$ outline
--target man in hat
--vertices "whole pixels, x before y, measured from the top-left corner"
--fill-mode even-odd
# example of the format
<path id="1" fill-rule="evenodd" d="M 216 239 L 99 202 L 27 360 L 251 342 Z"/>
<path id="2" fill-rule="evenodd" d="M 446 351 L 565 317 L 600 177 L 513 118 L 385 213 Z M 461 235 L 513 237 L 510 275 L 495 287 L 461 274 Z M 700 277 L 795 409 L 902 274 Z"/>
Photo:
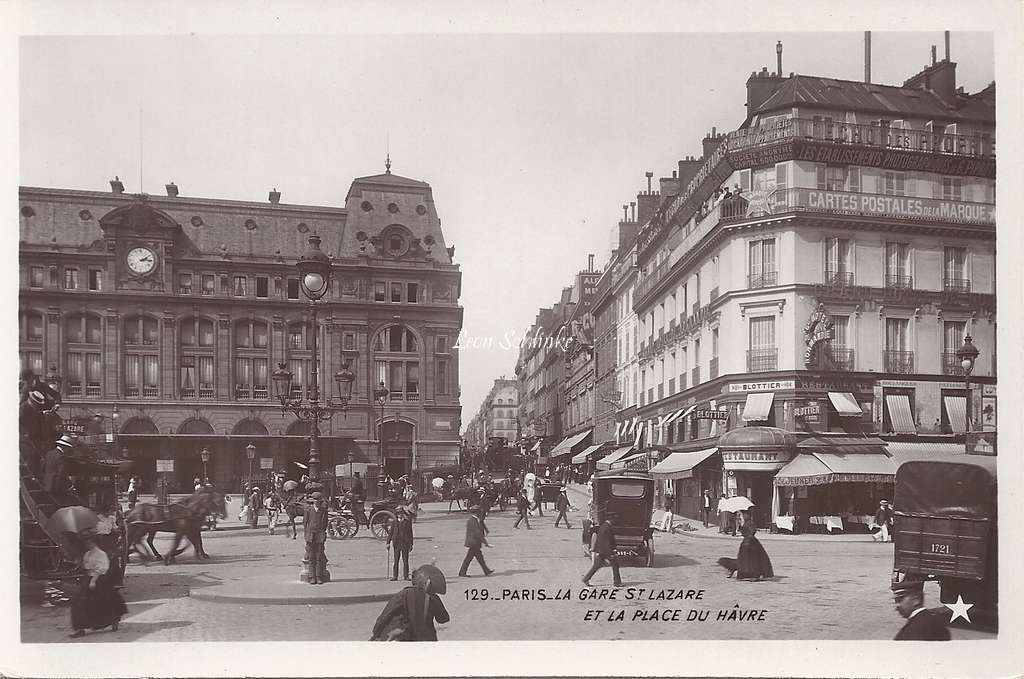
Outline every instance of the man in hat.
<path id="1" fill-rule="evenodd" d="M 72 451 L 74 444 L 72 437 L 66 434 L 58 439 L 53 448 L 46 453 L 44 460 L 43 487 L 49 494 L 58 498 L 67 492 L 69 487 L 69 480 L 65 470 L 64 457 Z"/>
<path id="2" fill-rule="evenodd" d="M 555 522 L 555 527 L 558 527 L 560 520 L 564 520 L 566 528 L 571 529 L 571 525 L 569 523 L 565 512 L 571 507 L 567 497 L 567 489 L 563 486 L 560 490 L 559 495 L 556 501 L 556 509 L 558 512 Z"/>
<path id="3" fill-rule="evenodd" d="M 486 575 L 490 575 L 494 572 L 487 566 L 482 554 L 481 547 L 485 545 L 490 548 L 491 546 L 486 540 L 483 522 L 482 513 L 479 507 L 470 507 L 470 516 L 467 520 L 465 540 L 464 544 L 468 549 L 458 575 L 462 577 L 469 577 L 467 571 L 471 560 L 475 558 L 478 562 Z"/>
<path id="4" fill-rule="evenodd" d="M 253 529 L 258 527 L 258 521 L 259 513 L 263 506 L 263 494 L 259 487 L 254 485 L 251 489 L 249 497 L 249 515 L 250 525 Z"/>
<path id="5" fill-rule="evenodd" d="M 321 492 L 313 492 L 304 510 L 303 525 L 303 530 L 305 542 L 305 560 L 308 564 L 308 584 L 320 584 L 326 581 L 326 561 L 325 550 L 327 519 L 327 508 Z"/>
<path id="6" fill-rule="evenodd" d="M 414 540 L 412 525 L 409 515 L 404 507 L 400 506 L 396 510 L 396 519 L 392 524 L 389 530 L 386 541 L 386 548 L 394 549 L 392 581 L 396 581 L 398 577 L 399 561 L 401 557 L 403 565 L 403 580 L 409 580 L 409 555 L 412 549 Z"/>
<path id="7" fill-rule="evenodd" d="M 872 536 L 874 541 L 891 542 L 891 538 L 890 533 L 893 521 L 893 512 L 887 500 L 884 499 L 880 501 L 878 510 L 875 517 L 875 522 L 880 528 L 879 532 Z"/>
<path id="8" fill-rule="evenodd" d="M 514 525 L 514 529 L 518 529 L 520 523 L 525 521 L 526 527 L 529 531 L 531 529 L 528 518 L 530 503 L 527 497 L 527 493 L 526 489 L 523 489 L 516 498 L 517 510 L 518 517 Z"/>
<path id="9" fill-rule="evenodd" d="M 949 641 L 951 637 L 949 631 L 940 617 L 926 610 L 923 604 L 923 580 L 903 580 L 892 585 L 895 606 L 897 610 L 907 621 L 894 638 L 896 640 L 927 641 Z"/>
<path id="10" fill-rule="evenodd" d="M 607 562 L 612 568 L 614 583 L 615 587 L 621 587 L 622 583 L 617 558 L 615 552 L 617 546 L 612 525 L 612 520 L 617 515 L 606 512 L 603 520 L 592 538 L 592 566 L 582 580 L 585 586 L 590 586 L 590 578 Z"/>
<path id="11" fill-rule="evenodd" d="M 712 507 L 711 501 L 710 490 L 708 489 L 704 489 L 702 497 L 702 505 L 701 509 L 704 528 L 707 528 Z"/>

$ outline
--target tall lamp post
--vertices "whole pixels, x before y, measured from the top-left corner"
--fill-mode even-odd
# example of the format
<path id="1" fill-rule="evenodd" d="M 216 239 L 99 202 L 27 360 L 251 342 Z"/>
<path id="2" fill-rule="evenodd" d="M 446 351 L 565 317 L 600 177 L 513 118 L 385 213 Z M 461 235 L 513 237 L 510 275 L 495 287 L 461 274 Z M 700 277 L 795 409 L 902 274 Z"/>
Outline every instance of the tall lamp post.
<path id="1" fill-rule="evenodd" d="M 248 461 L 249 468 L 248 481 L 250 485 L 253 483 L 253 461 L 255 457 L 256 448 L 251 441 L 246 447 L 245 450 Z M 205 462 L 206 460 L 204 456 L 204 472 L 205 470 Z"/>
<path id="2" fill-rule="evenodd" d="M 210 451 L 204 447 L 201 451 L 200 455 L 203 463 L 203 484 L 208 480 L 207 464 L 210 458 Z"/>
<path id="3" fill-rule="evenodd" d="M 319 422 L 328 420 L 337 412 L 346 412 L 356 374 L 349 370 L 350 360 L 343 361 L 343 367 L 334 376 L 338 391 L 337 402 L 329 398 L 321 402 L 318 375 L 318 334 L 317 303 L 329 291 L 331 275 L 331 260 L 320 248 L 321 238 L 315 233 L 308 238 L 309 246 L 300 258 L 297 265 L 300 275 L 300 286 L 309 301 L 312 336 L 311 380 L 307 399 L 293 397 L 291 391 L 292 373 L 286 369 L 286 364 L 282 362 L 272 376 L 276 395 L 281 405 L 282 412 L 291 412 L 301 420 L 310 423 L 310 436 L 308 465 L 310 478 L 315 481 L 320 480 Z"/>
<path id="4" fill-rule="evenodd" d="M 374 397 L 380 408 L 380 424 L 378 429 L 379 451 L 379 461 L 378 484 L 382 489 L 384 480 L 384 453 L 383 438 L 384 408 L 388 400 L 389 392 L 383 380 L 382 380 L 374 391 Z"/>
<path id="5" fill-rule="evenodd" d="M 966 396 L 965 403 L 965 453 L 970 453 L 968 436 L 971 428 L 971 415 L 972 405 L 970 387 L 970 379 L 974 366 L 976 360 L 980 352 L 973 344 L 972 336 L 969 334 L 965 336 L 963 345 L 957 350 L 955 355 L 959 360 L 964 373 L 965 381 L 965 392 Z"/>

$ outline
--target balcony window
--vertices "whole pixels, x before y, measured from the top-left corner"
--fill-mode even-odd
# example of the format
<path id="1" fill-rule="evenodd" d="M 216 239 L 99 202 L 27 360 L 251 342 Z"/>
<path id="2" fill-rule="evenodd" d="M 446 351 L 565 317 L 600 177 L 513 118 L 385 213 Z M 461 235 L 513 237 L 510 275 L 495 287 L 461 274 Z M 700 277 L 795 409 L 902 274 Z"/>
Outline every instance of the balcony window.
<path id="1" fill-rule="evenodd" d="M 296 278 L 287 278 L 287 300 L 299 300 L 300 289 L 299 280 Z"/>
<path id="2" fill-rule="evenodd" d="M 231 295 L 231 281 L 230 277 L 226 274 L 220 274 L 220 295 Z"/>
<path id="3" fill-rule="evenodd" d="M 20 365 L 21 370 L 30 370 L 36 375 L 44 375 L 42 351 L 19 351 Z"/>
<path id="4" fill-rule="evenodd" d="M 943 177 L 941 183 L 942 199 L 945 200 L 959 201 L 963 200 L 963 177 Z"/>
<path id="5" fill-rule="evenodd" d="M 42 288 L 44 284 L 44 275 L 45 277 L 44 267 L 36 266 L 29 267 L 29 287 L 34 288 Z"/>
<path id="6" fill-rule="evenodd" d="M 775 342 L 775 318 L 771 316 L 751 318 L 749 328 L 749 348 L 747 354 L 747 372 L 763 372 L 777 370 L 777 350 Z"/>
<path id="7" fill-rule="evenodd" d="M 214 395 L 214 378 L 213 357 L 201 355 L 182 355 L 179 373 L 180 381 L 180 392 L 181 398 L 190 399 L 198 398 L 203 399 L 212 399 Z"/>
<path id="8" fill-rule="evenodd" d="M 406 300 L 410 303 L 418 303 L 419 299 L 418 292 L 418 284 L 410 282 L 406 284 L 406 289 L 407 295 Z"/>
<path id="9" fill-rule="evenodd" d="M 758 288 L 769 287 L 777 285 L 777 277 L 775 251 L 775 238 L 751 241 L 748 244 L 748 287 L 752 289 Z"/>
<path id="10" fill-rule="evenodd" d="M 143 316 L 134 316 L 126 319 L 124 325 L 124 344 L 135 346 L 139 345 L 154 346 L 158 344 L 158 323 L 156 319 Z"/>
<path id="11" fill-rule="evenodd" d="M 885 372 L 905 374 L 912 373 L 914 369 L 914 354 L 909 349 L 908 331 L 909 325 L 909 319 L 886 318 L 886 343 L 884 353 L 884 368 Z"/>
<path id="12" fill-rule="evenodd" d="M 843 238 L 834 238 L 830 237 L 825 239 L 825 284 L 830 285 L 848 286 L 853 284 L 853 276 L 849 269 L 850 249 L 850 240 Z"/>
<path id="13" fill-rule="evenodd" d="M 269 278 L 265 276 L 256 276 L 256 298 L 266 299 L 269 295 Z"/>
<path id="14" fill-rule="evenodd" d="M 152 355 L 126 354 L 124 368 L 124 392 L 126 397 L 137 397 L 141 395 L 147 398 L 153 398 L 159 396 L 159 367 L 158 356 Z"/>
<path id="15" fill-rule="evenodd" d="M 208 347 L 212 347 L 214 343 L 214 337 L 213 322 L 205 319 L 191 318 L 182 321 L 179 326 L 179 339 L 181 346 L 186 347 L 199 346 Z"/>
<path id="16" fill-rule="evenodd" d="M 945 291 L 970 293 L 970 281 L 967 277 L 965 265 L 967 254 L 966 248 L 960 247 L 945 247 L 943 255 L 943 286 Z"/>
<path id="17" fill-rule="evenodd" d="M 178 275 L 178 293 L 181 295 L 192 295 L 192 273 L 183 273 Z"/>
<path id="18" fill-rule="evenodd" d="M 886 256 L 885 269 L 885 283 L 887 288 L 903 288 L 908 289 L 913 287 L 910 266 L 910 245 L 906 243 L 886 242 L 885 247 Z"/>
<path id="19" fill-rule="evenodd" d="M 882 190 L 881 192 L 887 195 L 891 195 L 902 196 L 906 195 L 906 178 L 905 173 L 888 171 L 883 173 L 881 178 Z"/>
<path id="20" fill-rule="evenodd" d="M 101 291 L 102 285 L 102 270 L 98 269 L 88 269 L 88 289 L 91 291 Z"/>
<path id="21" fill-rule="evenodd" d="M 79 286 L 79 270 L 74 267 L 65 267 L 64 272 L 64 290 L 77 290 Z"/>
<path id="22" fill-rule="evenodd" d="M 201 279 L 201 296 L 213 296 L 215 289 L 215 277 L 211 274 L 202 274 Z"/>
<path id="23" fill-rule="evenodd" d="M 374 282 L 374 301 L 378 302 L 382 302 L 386 301 L 386 284 L 383 282 Z"/>
<path id="24" fill-rule="evenodd" d="M 39 313 L 29 312 L 22 312 L 20 316 L 20 339 L 24 342 L 40 342 L 43 340 L 44 330 L 43 315 Z"/>
<path id="25" fill-rule="evenodd" d="M 68 343 L 74 343 L 99 344 L 101 341 L 101 322 L 99 316 L 88 315 L 82 315 L 69 316 L 66 325 L 66 338 Z"/>
<path id="26" fill-rule="evenodd" d="M 237 297 L 243 297 L 247 295 L 247 278 L 244 276 L 233 276 L 233 295 Z"/>
<path id="27" fill-rule="evenodd" d="M 966 322 L 960 321 L 943 321 L 942 367 L 942 372 L 946 375 L 963 375 L 963 369 L 956 352 L 961 345 L 966 332 Z"/>

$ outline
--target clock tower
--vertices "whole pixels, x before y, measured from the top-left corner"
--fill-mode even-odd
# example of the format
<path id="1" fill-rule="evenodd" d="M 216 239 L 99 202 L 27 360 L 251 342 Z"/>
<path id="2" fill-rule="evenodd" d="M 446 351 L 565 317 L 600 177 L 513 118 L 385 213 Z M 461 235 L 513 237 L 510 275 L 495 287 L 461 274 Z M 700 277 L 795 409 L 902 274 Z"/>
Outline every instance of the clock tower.
<path id="1" fill-rule="evenodd" d="M 181 230 L 180 226 L 166 213 L 151 206 L 144 195 L 135 197 L 131 204 L 115 209 L 100 219 L 107 251 L 115 254 L 116 264 L 114 274 L 116 289 L 164 291 L 170 289 L 166 259 L 172 255 Z"/>

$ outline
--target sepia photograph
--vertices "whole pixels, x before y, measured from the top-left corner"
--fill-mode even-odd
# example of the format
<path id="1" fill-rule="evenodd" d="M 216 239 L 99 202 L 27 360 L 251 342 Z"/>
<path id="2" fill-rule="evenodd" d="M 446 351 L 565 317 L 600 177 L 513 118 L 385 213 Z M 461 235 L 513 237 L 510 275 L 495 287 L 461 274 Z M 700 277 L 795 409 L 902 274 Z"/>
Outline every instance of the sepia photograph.
<path id="1" fill-rule="evenodd" d="M 211 30 L 23 31 L 12 44 L 13 194 L 19 219 L 5 308 L 18 356 L 18 536 L 10 526 L 10 641 L 21 658 L 136 658 L 128 674 L 187 676 L 208 649 L 207 674 L 271 675 L 259 653 L 305 656 L 300 674 L 608 674 L 616 666 L 543 659 L 619 641 L 626 658 L 662 641 L 631 674 L 690 671 L 667 663 L 680 643 L 715 642 L 718 672 L 754 673 L 751 642 L 765 642 L 775 661 L 835 642 L 897 656 L 941 677 L 940 659 L 998 656 L 1020 623 L 1004 602 L 1019 555 L 1012 533 L 1020 502 L 999 507 L 998 475 L 1020 476 L 1003 464 L 1020 444 L 1018 341 L 1000 342 L 996 310 L 1020 318 L 1019 272 L 997 267 L 997 232 L 1012 250 L 1020 213 L 1005 208 L 997 230 L 997 150 L 1013 152 L 1020 113 L 997 109 L 997 73 L 1016 91 L 1020 73 L 997 66 L 1000 43 L 1015 35 L 953 21 L 919 27 L 869 18 L 842 28 L 776 21 L 690 31 L 685 22 L 640 31 L 489 29 L 443 32 L 380 29 L 332 34 L 293 30 Z M 332 648 L 338 657 L 368 641 L 421 641 L 459 668 L 318 663 L 297 648 Z M 466 642 L 507 642 L 503 667 Z M 529 642 L 571 642 L 534 655 Z M 76 670 L 92 677 L 114 671 L 91 663 Z M 743 646 L 746 666 L 727 662 Z"/>

